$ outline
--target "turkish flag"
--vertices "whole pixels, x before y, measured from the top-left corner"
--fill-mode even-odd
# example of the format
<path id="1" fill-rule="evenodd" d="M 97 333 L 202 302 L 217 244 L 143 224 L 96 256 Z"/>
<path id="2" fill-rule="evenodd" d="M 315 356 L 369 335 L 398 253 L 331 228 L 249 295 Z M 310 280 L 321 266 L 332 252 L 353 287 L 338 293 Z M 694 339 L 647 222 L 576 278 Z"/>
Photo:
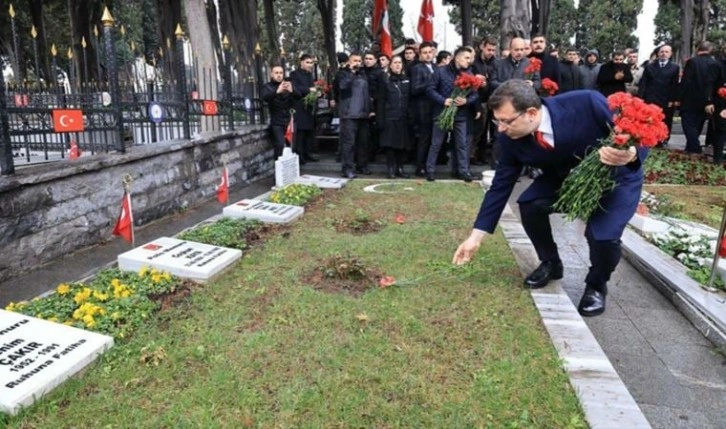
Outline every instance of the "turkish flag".
<path id="1" fill-rule="evenodd" d="M 214 100 L 204 100 L 203 103 L 202 107 L 202 111 L 203 115 L 217 115 L 218 111 L 217 102 Z"/>
<path id="2" fill-rule="evenodd" d="M 120 236 L 128 242 L 133 244 L 134 240 L 133 223 L 133 219 L 130 195 L 125 191 L 122 202 L 122 210 L 113 231 L 113 235 Z"/>
<path id="3" fill-rule="evenodd" d="M 84 132 L 84 127 L 83 114 L 81 109 L 52 109 L 52 115 L 54 132 L 58 133 L 75 132 Z"/>
<path id="4" fill-rule="evenodd" d="M 726 234 L 724 234 L 724 235 L 721 239 L 719 250 L 719 256 L 723 258 L 726 258 Z"/>
<path id="5" fill-rule="evenodd" d="M 220 203 L 225 204 L 228 202 L 229 194 L 229 183 L 228 172 L 227 167 L 223 167 L 222 176 L 221 181 L 216 191 L 217 195 L 217 198 Z"/>
<path id="6" fill-rule="evenodd" d="M 393 56 L 392 55 L 392 40 L 390 31 L 389 26 L 389 16 L 387 6 L 383 12 L 381 24 L 380 40 L 381 53 L 385 54 L 389 57 Z"/>
<path id="7" fill-rule="evenodd" d="M 427 42 L 433 41 L 434 32 L 433 25 L 434 13 L 432 0 L 422 0 L 421 10 L 418 22 L 417 31 L 422 36 L 422 41 Z"/>
<path id="8" fill-rule="evenodd" d="M 285 139 L 289 145 L 292 145 L 294 134 L 294 117 L 295 116 L 291 115 L 290 120 L 287 126 L 284 136 Z"/>
<path id="9" fill-rule="evenodd" d="M 372 19 L 372 34 L 377 36 L 379 30 L 384 9 L 387 9 L 387 0 L 375 0 Z"/>

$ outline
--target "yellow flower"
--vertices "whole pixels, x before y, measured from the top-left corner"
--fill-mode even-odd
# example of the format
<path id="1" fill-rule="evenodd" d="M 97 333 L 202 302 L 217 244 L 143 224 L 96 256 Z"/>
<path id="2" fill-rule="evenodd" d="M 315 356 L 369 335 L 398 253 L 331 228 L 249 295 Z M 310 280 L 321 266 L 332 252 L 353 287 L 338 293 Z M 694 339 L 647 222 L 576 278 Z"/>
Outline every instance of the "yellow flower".
<path id="1" fill-rule="evenodd" d="M 171 274 L 168 272 L 164 272 L 162 275 L 164 280 L 169 281 L 171 281 Z"/>
<path id="2" fill-rule="evenodd" d="M 156 284 L 156 283 L 160 283 L 162 279 L 162 275 L 157 273 L 152 275 L 152 282 Z"/>
<path id="3" fill-rule="evenodd" d="M 15 311 L 16 307 L 16 304 L 14 302 L 10 302 L 5 308 L 5 310 L 10 311 Z"/>
<path id="4" fill-rule="evenodd" d="M 115 321 L 121 318 L 121 313 L 117 311 L 111 314 L 111 319 Z"/>
<path id="5" fill-rule="evenodd" d="M 57 323 L 59 321 L 57 317 L 53 316 L 54 317 L 51 317 L 47 319 L 48 321 Z"/>
<path id="6" fill-rule="evenodd" d="M 74 297 L 74 301 L 78 304 L 82 304 L 84 302 L 91 296 L 92 292 L 91 288 L 84 287 L 82 291 L 78 292 Z"/>
<path id="7" fill-rule="evenodd" d="M 109 297 L 107 293 L 103 293 L 99 291 L 94 291 L 93 294 L 94 298 L 95 298 L 102 302 L 105 302 Z"/>
<path id="8" fill-rule="evenodd" d="M 69 320 L 64 322 L 63 323 L 63 324 L 69 326 L 71 326 L 75 323 L 71 320 Z"/>
<path id="9" fill-rule="evenodd" d="M 92 315 L 87 315 L 83 317 L 83 321 L 87 327 L 91 327 L 95 326 L 96 323 Z"/>
<path id="10" fill-rule="evenodd" d="M 145 277 L 148 272 L 148 267 L 144 266 L 139 270 L 138 274 L 141 278 Z"/>
<path id="11" fill-rule="evenodd" d="M 64 283 L 62 283 L 57 287 L 56 292 L 60 295 L 64 295 L 70 292 L 71 288 L 68 284 Z"/>
<path id="12" fill-rule="evenodd" d="M 121 286 L 121 283 L 119 279 L 115 278 L 113 280 L 112 278 L 111 285 L 115 288 Z"/>

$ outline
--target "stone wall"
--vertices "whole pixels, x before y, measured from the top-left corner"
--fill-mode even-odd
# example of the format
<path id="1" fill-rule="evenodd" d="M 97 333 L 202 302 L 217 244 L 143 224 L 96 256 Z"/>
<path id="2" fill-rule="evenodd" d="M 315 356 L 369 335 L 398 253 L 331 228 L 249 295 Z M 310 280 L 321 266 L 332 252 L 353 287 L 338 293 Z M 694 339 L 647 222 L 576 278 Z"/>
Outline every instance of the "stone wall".
<path id="1" fill-rule="evenodd" d="M 85 247 L 109 240 L 119 214 L 123 191 L 122 180 L 127 173 L 133 177 L 131 192 L 135 226 L 139 226 L 213 198 L 220 180 L 222 161 L 227 162 L 231 187 L 242 186 L 274 174 L 274 162 L 272 149 L 265 128 L 256 126 L 239 131 L 200 137 L 192 140 L 163 142 L 129 148 L 126 154 L 100 154 L 71 161 L 63 161 L 19 169 L 14 175 L 0 177 L 0 282 L 23 271 Z"/>

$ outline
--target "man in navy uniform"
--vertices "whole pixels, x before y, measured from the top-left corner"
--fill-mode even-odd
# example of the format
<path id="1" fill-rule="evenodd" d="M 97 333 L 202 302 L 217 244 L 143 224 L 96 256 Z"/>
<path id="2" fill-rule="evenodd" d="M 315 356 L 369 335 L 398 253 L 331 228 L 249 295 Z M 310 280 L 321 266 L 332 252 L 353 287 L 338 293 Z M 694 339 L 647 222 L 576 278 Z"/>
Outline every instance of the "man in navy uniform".
<path id="1" fill-rule="evenodd" d="M 532 289 L 544 287 L 550 280 L 563 278 L 563 267 L 552 233 L 549 217 L 563 181 L 584 156 L 587 150 L 598 147 L 598 140 L 608 135 L 612 124 L 612 114 L 607 105 L 607 100 L 598 91 L 584 90 L 575 91 L 541 100 L 531 85 L 522 80 L 514 79 L 501 84 L 490 97 L 489 104 L 498 127 L 501 156 L 491 188 L 486 194 L 470 236 L 457 248 L 452 262 L 456 264 L 464 264 L 470 260 L 488 233 L 492 235 L 524 164 L 540 168 L 543 172 L 518 199 L 523 226 L 534 246 L 541 263 L 525 280 L 525 286 Z M 642 165 L 648 152 L 645 148 L 624 150 L 603 146 L 598 150 L 601 162 L 614 168 L 613 178 L 618 184 L 614 190 L 604 195 L 600 202 L 601 206 L 587 221 L 585 236 L 589 244 L 591 266 L 585 280 L 586 288 L 577 310 L 584 316 L 597 316 L 605 310 L 606 284 L 621 258 L 620 238 L 626 225 L 635 212 L 640 198 L 643 179 Z"/>

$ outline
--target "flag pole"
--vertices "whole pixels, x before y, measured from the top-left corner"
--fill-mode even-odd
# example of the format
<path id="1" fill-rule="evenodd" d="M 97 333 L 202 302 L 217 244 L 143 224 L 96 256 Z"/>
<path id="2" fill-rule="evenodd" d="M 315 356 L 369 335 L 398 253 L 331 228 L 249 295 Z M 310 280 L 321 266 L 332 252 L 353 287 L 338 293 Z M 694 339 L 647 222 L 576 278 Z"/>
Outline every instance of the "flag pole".
<path id="1" fill-rule="evenodd" d="M 224 159 L 222 161 L 225 178 L 227 189 L 227 198 L 225 203 L 225 207 L 230 205 L 229 204 L 230 199 L 229 196 L 229 189 L 230 185 L 229 180 L 229 174 L 227 165 L 227 161 L 228 160 Z"/>
<path id="2" fill-rule="evenodd" d="M 135 249 L 135 235 L 133 230 L 134 228 L 133 212 L 131 204 L 131 185 L 133 181 L 133 177 L 129 174 L 124 175 L 123 183 L 124 191 L 126 195 L 129 200 L 129 206 L 130 210 L 129 210 L 131 233 L 131 247 Z"/>
<path id="3" fill-rule="evenodd" d="M 709 281 L 708 285 L 711 289 L 715 280 L 716 273 L 718 269 L 718 263 L 720 259 L 720 250 L 723 240 L 725 240 L 724 236 L 726 233 L 726 206 L 724 206 L 724 211 L 722 216 L 722 220 L 716 245 L 715 253 L 713 262 L 711 275 Z"/>

